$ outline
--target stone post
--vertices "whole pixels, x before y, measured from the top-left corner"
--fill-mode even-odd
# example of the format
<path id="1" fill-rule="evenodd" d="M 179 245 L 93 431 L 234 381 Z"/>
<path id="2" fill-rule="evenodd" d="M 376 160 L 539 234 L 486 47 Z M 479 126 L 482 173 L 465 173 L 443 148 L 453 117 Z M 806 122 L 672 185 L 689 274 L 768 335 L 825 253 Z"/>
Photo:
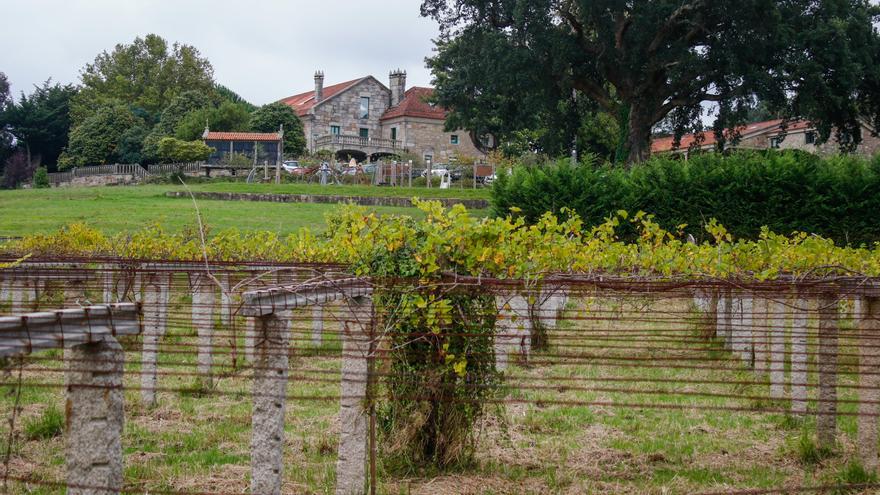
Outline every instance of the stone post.
<path id="1" fill-rule="evenodd" d="M 12 279 L 10 312 L 13 314 L 20 314 L 26 312 L 25 301 L 25 295 L 27 291 L 27 279 L 23 277 L 17 277 Z"/>
<path id="2" fill-rule="evenodd" d="M 287 320 L 290 316 L 289 311 L 269 315 L 259 318 L 254 356 L 252 429 L 251 450 L 251 493 L 257 495 L 270 495 L 281 494 L 283 467 L 284 426 L 288 371 L 288 358 L 289 338 L 287 330 Z"/>
<path id="3" fill-rule="evenodd" d="M 768 370 L 768 342 L 770 333 L 769 328 L 770 318 L 768 317 L 769 311 L 769 301 L 763 297 L 753 298 L 753 306 L 751 335 L 753 344 L 754 358 L 754 368 L 757 373 L 766 373 Z"/>
<path id="4" fill-rule="evenodd" d="M 876 472 L 878 465 L 878 413 L 880 413 L 880 360 L 880 303 L 880 297 L 862 298 L 856 316 L 859 325 L 861 344 L 860 348 L 859 371 L 860 397 L 858 423 L 858 441 L 859 453 L 862 465 L 868 473 Z"/>
<path id="5" fill-rule="evenodd" d="M 315 347 L 319 347 L 322 345 L 322 341 L 324 321 L 324 309 L 322 305 L 316 305 L 311 306 L 312 332 L 311 337 L 312 345 Z"/>
<path id="6" fill-rule="evenodd" d="M 839 311 L 836 295 L 832 293 L 825 293 L 819 297 L 819 352 L 817 360 L 819 374 L 818 383 L 818 405 L 817 432 L 819 447 L 833 449 L 836 439 L 837 417 L 837 376 L 838 326 Z"/>
<path id="7" fill-rule="evenodd" d="M 724 345 L 724 349 L 731 350 L 732 340 L 733 310 L 733 301 L 730 290 L 726 289 L 723 293 L 719 301 L 718 316 L 720 323 L 719 333 Z"/>
<path id="8" fill-rule="evenodd" d="M 785 305 L 777 301 L 768 301 L 768 316 L 766 320 L 768 324 L 769 342 L 769 363 L 770 395 L 772 399 L 783 399 L 785 395 L 785 326 L 787 309 Z"/>
<path id="9" fill-rule="evenodd" d="M 73 346 L 67 351 L 70 358 L 66 374 L 67 390 L 67 431 L 65 437 L 66 481 L 70 485 L 66 493 L 76 495 L 107 495 L 120 493 L 123 482 L 123 457 L 121 440 L 124 418 L 123 370 L 124 353 L 120 345 L 108 336 L 105 341 Z"/>
<path id="10" fill-rule="evenodd" d="M 220 320 L 225 332 L 231 332 L 231 311 L 230 313 L 232 303 L 231 296 L 231 288 L 230 273 L 223 273 L 218 277 L 222 286 L 220 300 Z"/>
<path id="11" fill-rule="evenodd" d="M 190 285 L 192 297 L 191 314 L 192 325 L 197 333 L 197 370 L 201 383 L 206 387 L 211 387 L 213 383 L 212 378 L 212 369 L 214 322 L 214 299 L 216 290 L 213 282 L 207 274 L 194 273 L 190 275 Z"/>
<path id="12" fill-rule="evenodd" d="M 4 305 L 10 300 L 11 292 L 10 288 L 13 280 L 10 274 L 4 274 L 0 270 L 0 305 Z"/>
<path id="13" fill-rule="evenodd" d="M 114 284 L 114 273 L 111 265 L 105 265 L 103 268 L 104 271 L 103 276 L 103 296 L 102 298 L 103 302 L 108 304 L 116 301 L 113 296 Z"/>
<path id="14" fill-rule="evenodd" d="M 253 362 L 256 342 L 257 328 L 259 321 L 255 318 L 248 317 L 246 320 L 246 324 L 244 334 L 244 355 L 246 362 Z"/>
<path id="15" fill-rule="evenodd" d="M 372 309 L 370 300 L 366 298 L 357 298 L 348 301 L 350 314 L 344 317 L 342 378 L 340 418 L 340 440 L 338 450 L 336 495 L 362 495 L 365 490 L 367 477 L 368 427 L 368 412 L 366 408 L 367 386 L 369 375 L 370 346 Z"/>
<path id="16" fill-rule="evenodd" d="M 509 360 L 509 354 L 519 348 L 526 358 L 530 352 L 531 335 L 530 321 L 528 313 L 528 301 L 525 297 L 518 295 L 496 297 L 498 312 L 494 342 L 496 368 L 499 372 L 506 370 Z"/>
<path id="17" fill-rule="evenodd" d="M 806 414 L 807 407 L 807 349 L 808 299 L 798 298 L 793 301 L 795 306 L 792 318 L 791 343 L 791 368 L 790 372 L 791 394 L 791 413 L 798 415 Z"/>
<path id="18" fill-rule="evenodd" d="M 151 407 L 156 404 L 156 396 L 159 340 L 165 335 L 169 287 L 170 283 L 168 274 L 145 274 L 143 304 L 144 324 L 141 375 L 141 398 L 146 406 Z"/>

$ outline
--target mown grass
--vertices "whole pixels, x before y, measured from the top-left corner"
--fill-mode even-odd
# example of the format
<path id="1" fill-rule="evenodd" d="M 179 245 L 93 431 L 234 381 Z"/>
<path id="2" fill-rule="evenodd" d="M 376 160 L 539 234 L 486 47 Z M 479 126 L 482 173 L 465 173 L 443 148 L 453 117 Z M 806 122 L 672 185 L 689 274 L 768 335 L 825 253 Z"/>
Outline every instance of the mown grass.
<path id="1" fill-rule="evenodd" d="M 159 224 L 168 230 L 173 231 L 197 224 L 195 210 L 190 200 L 164 197 L 166 191 L 183 190 L 183 186 L 163 185 L 119 187 L 57 188 L 52 189 L 0 191 L 0 236 L 15 237 L 29 234 L 50 232 L 71 223 L 82 222 L 109 233 L 130 232 L 151 224 Z M 199 210 L 211 232 L 232 228 L 251 231 L 268 230 L 284 235 L 305 227 L 318 231 L 323 230 L 325 214 L 333 210 L 336 205 L 198 200 Z M 237 183 L 195 184 L 192 190 L 243 191 L 257 191 L 266 186 Z M 382 214 L 404 214 L 421 217 L 421 212 L 411 207 L 370 207 L 372 211 Z M 347 191 L 352 195 L 372 193 L 376 196 L 389 188 L 368 188 L 340 185 L 333 190 Z M 408 197 L 422 193 L 426 197 L 438 190 L 418 189 L 399 194 Z M 309 185 L 278 185 L 278 192 L 292 186 L 300 191 L 313 189 Z M 486 211 L 474 211 L 475 215 L 485 215 Z"/>
<path id="2" fill-rule="evenodd" d="M 529 400 L 493 408 L 480 426 L 475 461 L 446 474 L 431 471 L 406 479 L 395 478 L 379 461 L 380 494 L 495 494 L 582 493 L 679 494 L 821 484 L 870 482 L 877 479 L 854 462 L 855 419 L 841 416 L 838 447 L 821 453 L 815 445 L 815 421 L 759 411 L 708 410 L 701 407 L 765 407 L 773 404 L 746 399 L 694 396 L 700 392 L 727 392 L 745 395 L 768 396 L 766 384 L 684 384 L 682 380 L 754 381 L 756 375 L 734 360 L 712 361 L 718 369 L 698 370 L 669 367 L 626 366 L 607 363 L 610 357 L 646 358 L 721 359 L 730 357 L 715 340 L 683 350 L 669 350 L 669 344 L 643 337 L 626 349 L 606 347 L 609 337 L 620 337 L 619 329 L 657 331 L 670 325 L 626 321 L 637 310 L 624 308 L 616 321 L 565 322 L 550 333 L 552 348 L 513 365 L 508 372 L 509 397 Z M 139 338 L 124 339 L 126 354 L 126 419 L 123 439 L 126 487 L 140 491 L 162 490 L 248 492 L 251 420 L 250 373 L 246 366 L 231 371 L 230 339 L 222 336 L 216 344 L 217 377 L 213 388 L 192 394 L 193 376 L 160 375 L 160 387 L 184 390 L 160 392 L 157 407 L 146 408 L 139 399 Z M 339 326 L 328 312 L 324 342 L 317 348 L 309 342 L 310 322 L 303 318 L 294 322 L 288 395 L 313 398 L 287 401 L 284 493 L 334 494 L 339 402 L 318 398 L 339 395 Z M 21 434 L 13 446 L 12 473 L 47 480 L 63 480 L 63 437 L 33 438 Z M 40 422 L 48 408 L 63 404 L 63 388 L 23 387 L 18 426 Z M 163 340 L 166 350 L 195 342 L 195 333 L 184 320 L 189 313 L 189 297 L 179 294 L 172 303 L 172 314 L 179 315 Z M 160 353 L 160 371 L 193 372 L 194 354 Z M 565 400 L 686 406 L 679 409 L 550 403 Z M 24 370 L 24 384 L 63 382 L 63 374 Z M 561 386 L 541 390 L 516 386 L 540 383 L 631 389 L 612 392 L 575 390 Z M 602 356 L 602 360 L 554 358 L 564 352 L 575 352 L 570 343 Z M 674 312 L 685 310 L 681 302 L 664 301 L 638 311 Z M 59 493 L 63 490 L 11 484 L 11 493 Z M 587 315 L 601 303 L 571 302 L 572 314 Z M 0 420 L 10 416 L 13 394 L 0 395 Z M 609 377 L 657 382 L 609 383 L 600 379 Z M 61 369 L 61 363 L 52 359 L 31 364 Z M 856 398 L 853 389 L 840 388 L 840 398 Z M 842 343 L 851 342 L 852 330 L 842 329 Z M 0 421 L 0 438 L 6 439 L 7 422 Z M 840 375 L 841 384 L 852 383 L 852 375 Z M 841 404 L 841 411 L 853 411 L 855 406 Z M 552 340 L 563 334 L 581 338 Z"/>

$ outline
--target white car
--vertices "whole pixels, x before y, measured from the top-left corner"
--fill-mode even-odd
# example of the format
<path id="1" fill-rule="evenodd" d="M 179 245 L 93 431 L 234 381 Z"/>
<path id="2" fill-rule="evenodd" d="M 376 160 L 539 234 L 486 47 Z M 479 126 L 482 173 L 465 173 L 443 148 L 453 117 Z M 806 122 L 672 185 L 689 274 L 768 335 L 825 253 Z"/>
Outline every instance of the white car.
<path id="1" fill-rule="evenodd" d="M 434 177 L 442 177 L 448 174 L 449 174 L 449 170 L 445 168 L 432 168 L 431 170 L 430 168 L 431 175 Z M 428 173 L 428 172 L 427 168 L 422 174 L 423 177 L 427 177 Z"/>
<path id="2" fill-rule="evenodd" d="M 302 168 L 297 161 L 286 161 L 282 163 L 282 169 L 289 173 L 297 173 Z"/>

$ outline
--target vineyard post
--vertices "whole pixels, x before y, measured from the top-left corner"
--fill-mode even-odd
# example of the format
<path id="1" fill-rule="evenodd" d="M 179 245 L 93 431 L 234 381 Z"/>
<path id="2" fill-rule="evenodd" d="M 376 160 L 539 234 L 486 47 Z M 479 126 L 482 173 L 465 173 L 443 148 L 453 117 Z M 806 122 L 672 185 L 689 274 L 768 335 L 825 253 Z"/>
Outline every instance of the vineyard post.
<path id="1" fill-rule="evenodd" d="M 112 265 L 107 264 L 103 266 L 103 294 L 102 298 L 103 302 L 108 304 L 115 302 L 113 295 L 114 290 L 114 274 Z"/>
<path id="2" fill-rule="evenodd" d="M 342 351 L 341 395 L 339 416 L 340 432 L 340 441 L 338 446 L 336 495 L 363 495 L 367 481 L 368 419 L 367 394 L 367 385 L 369 377 L 368 363 L 371 341 L 368 328 L 372 319 L 371 300 L 365 297 L 347 298 L 348 308 L 343 320 Z"/>
<path id="3" fill-rule="evenodd" d="M 770 321 L 769 314 L 770 302 L 765 296 L 753 298 L 752 327 L 751 332 L 754 366 L 755 372 L 759 374 L 767 373 L 768 369 L 768 342 L 770 333 L 769 326 Z"/>
<path id="4" fill-rule="evenodd" d="M 809 301 L 803 297 L 798 297 L 793 300 L 793 308 L 791 338 L 791 369 L 790 373 L 791 413 L 798 415 L 806 414 L 807 404 L 807 339 L 808 309 Z"/>
<path id="5" fill-rule="evenodd" d="M 67 391 L 67 431 L 65 438 L 66 482 L 70 485 L 66 493 L 75 495 L 112 494 L 121 492 L 123 479 L 123 465 L 122 438 L 124 415 L 123 375 L 124 351 L 114 338 L 107 336 L 103 341 L 73 346 L 68 349 L 69 367 L 66 373 Z"/>
<path id="6" fill-rule="evenodd" d="M 767 320 L 770 339 L 769 344 L 770 351 L 769 356 L 770 395 L 772 399 L 783 399 L 785 394 L 785 338 L 786 306 L 779 300 L 768 301 L 768 315 Z"/>
<path id="7" fill-rule="evenodd" d="M 837 380 L 838 324 L 839 320 L 838 299 L 835 293 L 826 292 L 820 295 L 819 302 L 819 346 L 818 361 L 819 379 L 817 431 L 818 441 L 821 448 L 830 449 L 834 447 L 837 425 Z"/>
<path id="8" fill-rule="evenodd" d="M 212 387 L 212 371 L 214 320 L 214 298 L 215 292 L 213 284 L 207 275 L 196 272 L 190 274 L 190 287 L 192 296 L 191 315 L 192 325 L 197 333 L 197 370 L 204 386 Z"/>
<path id="9" fill-rule="evenodd" d="M 283 460 L 285 405 L 287 391 L 289 334 L 287 321 L 291 316 L 289 311 L 270 314 L 259 318 L 255 352 L 255 359 L 253 375 L 253 401 L 251 445 L 251 493 L 280 495 L 283 475 Z"/>
<path id="10" fill-rule="evenodd" d="M 13 280 L 11 276 L 0 271 L 0 305 L 7 303 L 9 301 L 11 294 L 10 288 L 12 285 Z"/>
<path id="11" fill-rule="evenodd" d="M 856 317 L 859 321 L 859 331 L 861 342 L 860 348 L 859 369 L 860 398 L 858 424 L 858 445 L 862 465 L 868 473 L 876 472 L 878 465 L 878 419 L 877 415 L 880 411 L 878 404 L 880 400 L 880 350 L 878 340 L 880 336 L 880 297 L 866 297 L 861 300 Z"/>
<path id="12" fill-rule="evenodd" d="M 709 338 L 717 338 L 719 335 L 719 330 L 718 319 L 719 313 L 718 309 L 719 301 L 719 293 L 717 289 L 712 289 L 707 312 L 707 319 L 710 330 Z"/>
<path id="13" fill-rule="evenodd" d="M 147 407 L 155 406 L 156 400 L 158 349 L 160 339 L 165 334 L 170 277 L 156 273 L 146 274 L 144 301 L 144 326 L 142 352 L 141 398 Z"/>
<path id="14" fill-rule="evenodd" d="M 320 347 L 322 343 L 324 318 L 324 309 L 323 305 L 318 304 L 311 306 L 311 317 L 312 325 L 311 342 L 314 347 Z"/>

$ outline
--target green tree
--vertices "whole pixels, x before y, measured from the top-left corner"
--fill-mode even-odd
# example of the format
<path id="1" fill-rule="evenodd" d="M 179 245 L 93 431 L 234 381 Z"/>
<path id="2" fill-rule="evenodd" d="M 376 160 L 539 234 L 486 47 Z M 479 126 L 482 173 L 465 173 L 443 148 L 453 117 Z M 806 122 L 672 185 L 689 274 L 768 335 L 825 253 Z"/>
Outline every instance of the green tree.
<path id="1" fill-rule="evenodd" d="M 158 35 L 150 34 L 142 38 L 138 37 L 130 44 L 119 44 L 110 52 L 104 51 L 82 69 L 82 89 L 72 103 L 71 111 L 74 125 L 77 125 L 95 113 L 96 109 L 105 107 L 116 101 L 144 110 L 149 116 L 148 120 L 154 123 L 163 109 L 178 95 L 187 91 L 195 91 L 210 94 L 214 91 L 213 69 L 209 61 L 202 57 L 197 49 L 189 45 L 176 43 L 170 45 Z"/>
<path id="2" fill-rule="evenodd" d="M 284 155 L 297 157 L 305 152 L 306 145 L 302 122 L 290 106 L 282 103 L 277 102 L 262 106 L 251 114 L 249 125 L 252 130 L 258 132 L 276 132 L 282 124 L 284 132 Z"/>
<path id="3" fill-rule="evenodd" d="M 2 72 L 0 72 L 0 177 L 2 177 L 4 168 L 6 161 L 10 156 L 14 149 L 13 141 L 14 141 L 13 135 L 9 132 L 8 125 L 6 121 L 5 113 L 8 107 L 12 104 L 12 100 L 10 96 L 10 86 L 7 76 Z"/>
<path id="4" fill-rule="evenodd" d="M 201 108 L 188 113 L 175 125 L 174 136 L 178 139 L 186 141 L 192 141 L 200 138 L 207 124 L 212 131 L 244 131 L 249 129 L 250 115 L 245 105 L 226 101 L 216 108 Z"/>
<path id="5" fill-rule="evenodd" d="M 33 180 L 33 184 L 34 188 L 49 188 L 50 186 L 47 168 L 42 166 L 38 167 L 34 173 Z"/>
<path id="6" fill-rule="evenodd" d="M 77 94 L 77 88 L 72 85 L 51 84 L 49 79 L 40 86 L 36 86 L 34 91 L 29 96 L 22 93 L 19 100 L 8 105 L 3 118 L 8 130 L 24 148 L 29 161 L 36 164 L 44 163 L 54 167 L 63 149 L 67 146 L 70 127 L 70 100 Z"/>
<path id="7" fill-rule="evenodd" d="M 532 116 L 549 114 L 572 89 L 618 121 L 621 129 L 620 155 L 629 163 L 643 161 L 649 154 L 652 127 L 671 114 L 677 135 L 700 125 L 704 102 L 717 104 L 717 119 L 712 128 L 717 134 L 745 119 L 744 102 L 761 98 L 773 112 L 814 120 L 823 140 L 834 131 L 852 137 L 851 146 L 860 141 L 860 117 L 880 125 L 879 40 L 871 24 L 878 10 L 866 0 L 717 1 L 691 0 L 622 1 L 615 0 L 424 0 L 421 14 L 437 20 L 441 29 L 436 55 L 428 60 L 436 80 L 437 102 L 450 109 L 449 122 L 481 134 L 514 127 L 535 129 Z"/>
<path id="8" fill-rule="evenodd" d="M 184 141 L 169 137 L 160 140 L 158 146 L 158 155 L 164 160 L 174 163 L 201 161 L 207 160 L 214 149 L 207 145 L 201 141 Z"/>
<path id="9" fill-rule="evenodd" d="M 59 167 L 64 168 L 75 166 L 97 165 L 121 161 L 119 154 L 119 144 L 122 138 L 129 129 L 143 125 L 143 121 L 139 120 L 125 105 L 117 104 L 103 107 L 70 131 L 68 148 L 59 159 Z"/>

